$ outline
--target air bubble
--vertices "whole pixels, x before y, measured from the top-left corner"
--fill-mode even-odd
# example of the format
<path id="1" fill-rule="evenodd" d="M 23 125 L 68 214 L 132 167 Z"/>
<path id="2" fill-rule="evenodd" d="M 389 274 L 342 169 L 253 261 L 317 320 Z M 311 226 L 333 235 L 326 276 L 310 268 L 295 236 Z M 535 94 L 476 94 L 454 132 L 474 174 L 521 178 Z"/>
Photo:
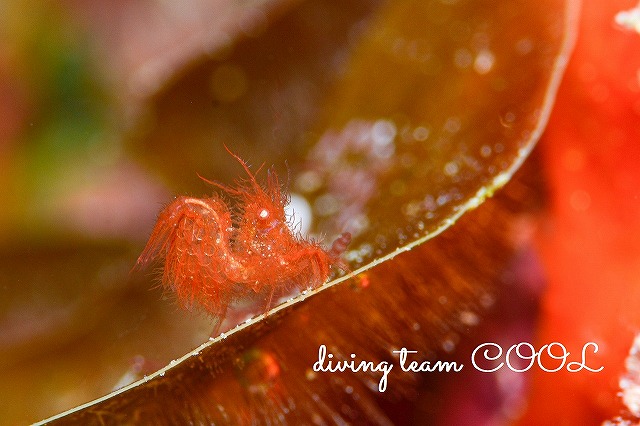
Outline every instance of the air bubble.
<path id="1" fill-rule="evenodd" d="M 454 161 L 450 162 L 448 162 L 444 167 L 444 174 L 448 176 L 456 176 L 459 171 L 459 165 Z"/>
<path id="2" fill-rule="evenodd" d="M 456 117 L 452 117 L 448 118 L 444 125 L 444 129 L 449 133 L 454 134 L 458 132 L 461 128 L 462 123 L 461 122 L 460 118 Z"/>
<path id="3" fill-rule="evenodd" d="M 416 127 L 412 133 L 413 138 L 417 141 L 424 141 L 428 138 L 430 134 L 430 130 L 425 127 L 421 126 L 420 127 Z"/>
<path id="4" fill-rule="evenodd" d="M 313 171 L 307 171 L 299 175 L 296 181 L 296 185 L 301 191 L 306 192 L 312 192 L 317 190 L 321 187 L 322 183 L 322 178 L 317 172 Z"/>
<path id="5" fill-rule="evenodd" d="M 531 52 L 533 48 L 533 43 L 531 39 L 527 38 L 519 39 L 516 43 L 516 50 L 519 54 L 524 56 L 525 55 Z"/>
<path id="6" fill-rule="evenodd" d="M 456 345 L 454 341 L 450 339 L 446 339 L 446 340 L 442 342 L 442 347 L 445 352 L 450 353 L 454 350 Z"/>
<path id="7" fill-rule="evenodd" d="M 480 155 L 485 158 L 489 157 L 491 155 L 492 151 L 491 147 L 487 145 L 483 145 L 480 149 Z"/>
<path id="8" fill-rule="evenodd" d="M 490 72 L 494 66 L 495 60 L 495 55 L 491 51 L 487 49 L 482 49 L 477 55 L 474 61 L 474 70 L 479 74 L 484 75 Z"/>
<path id="9" fill-rule="evenodd" d="M 390 144 L 394 139 L 397 133 L 396 127 L 394 123 L 388 120 L 379 120 L 374 123 L 371 131 L 374 147 L 382 147 Z"/>
<path id="10" fill-rule="evenodd" d="M 464 325 L 471 326 L 476 326 L 479 322 L 479 317 L 476 313 L 469 311 L 464 311 L 460 313 L 459 318 L 460 316 L 460 320 Z"/>
<path id="11" fill-rule="evenodd" d="M 442 194 L 437 198 L 436 202 L 438 206 L 442 206 L 448 202 L 450 201 L 450 196 L 447 194 Z"/>

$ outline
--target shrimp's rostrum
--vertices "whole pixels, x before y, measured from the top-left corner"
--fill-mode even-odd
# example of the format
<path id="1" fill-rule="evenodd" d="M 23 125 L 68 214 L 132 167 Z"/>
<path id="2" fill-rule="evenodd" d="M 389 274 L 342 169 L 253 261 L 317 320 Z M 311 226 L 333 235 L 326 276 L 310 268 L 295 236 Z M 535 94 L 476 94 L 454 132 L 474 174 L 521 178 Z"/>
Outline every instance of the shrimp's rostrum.
<path id="1" fill-rule="evenodd" d="M 223 190 L 238 202 L 237 210 L 230 210 L 224 200 L 217 195 L 202 199 L 183 196 L 177 198 L 161 212 L 147 244 L 136 264 L 141 267 L 156 259 L 163 260 L 162 285 L 175 293 L 179 302 L 185 307 L 200 306 L 215 318 L 223 317 L 230 303 L 253 293 L 265 292 L 269 296 L 268 307 L 274 294 L 292 287 L 303 289 L 322 285 L 328 279 L 332 265 L 346 271 L 346 265 L 340 258 L 352 238 L 349 233 L 344 233 L 336 239 L 329 251 L 325 251 L 318 242 L 295 235 L 288 224 L 285 209 L 290 197 L 282 190 L 277 176 L 273 170 L 268 171 L 266 186 L 260 185 L 243 160 L 231 153 L 243 167 L 249 178 L 241 181 L 233 188 L 203 179 L 207 182 Z"/>

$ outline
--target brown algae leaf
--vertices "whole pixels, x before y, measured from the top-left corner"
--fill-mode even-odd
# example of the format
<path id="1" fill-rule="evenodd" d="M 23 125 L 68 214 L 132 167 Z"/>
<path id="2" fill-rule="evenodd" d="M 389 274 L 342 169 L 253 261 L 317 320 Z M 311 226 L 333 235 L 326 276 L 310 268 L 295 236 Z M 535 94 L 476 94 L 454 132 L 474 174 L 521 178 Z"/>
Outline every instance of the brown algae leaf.
<path id="1" fill-rule="evenodd" d="M 269 316 L 256 318 L 204 345 L 142 380 L 57 418 L 57 422 L 118 424 L 125 422 L 183 423 L 187 422 L 260 423 L 364 421 L 383 424 L 390 419 L 377 403 L 379 398 L 401 398 L 410 392 L 413 376 L 393 376 L 397 383 L 384 394 L 376 394 L 377 376 L 323 375 L 311 370 L 319 344 L 326 344 L 338 357 L 357 352 L 360 359 L 387 360 L 398 345 L 411 346 L 432 356 L 437 350 L 451 350 L 462 332 L 472 325 L 468 320 L 490 299 L 489 285 L 496 282 L 510 249 L 502 233 L 493 229 L 493 223 L 506 223 L 513 213 L 494 199 L 472 212 L 440 237 L 419 246 L 454 223 L 465 211 L 478 206 L 506 182 L 525 159 L 543 129 L 571 46 L 576 8 L 574 2 L 546 2 L 504 1 L 482 6 L 465 1 L 399 2 L 383 3 L 361 29 L 341 80 L 322 102 L 322 114 L 309 141 L 315 142 L 304 163 L 294 165 L 293 189 L 303 194 L 314 210 L 315 229 L 330 235 L 346 229 L 356 236 L 347 257 L 355 273 L 364 273 L 356 283 L 324 286 L 318 291 L 304 294 L 274 309 Z M 386 263 L 381 262 L 412 248 L 416 249 Z"/>
<path id="2" fill-rule="evenodd" d="M 397 367 L 388 374 L 386 391 L 379 391 L 382 375 L 380 371 L 324 373 L 313 369 L 322 344 L 338 360 L 349 360 L 352 353 L 360 360 L 398 364 L 397 355 L 392 352 L 402 347 L 418 350 L 422 360 L 450 353 L 476 323 L 479 317 L 493 302 L 497 285 L 512 257 L 515 243 L 509 224 L 539 207 L 536 181 L 537 163 L 525 163 L 524 169 L 496 196 L 461 218 L 456 225 L 438 237 L 368 271 L 366 281 L 336 286 L 304 300 L 306 295 L 266 318 L 258 317 L 206 343 L 159 371 L 110 395 L 47 421 L 51 424 L 292 424 L 345 424 L 394 424 L 393 406 L 400 401 L 412 401 L 420 383 L 420 376 L 401 372 Z"/>
<path id="3" fill-rule="evenodd" d="M 465 211 L 478 205 L 506 182 L 532 149 L 544 127 L 573 42 L 575 4 L 554 1 L 534 4 L 526 1 L 493 3 L 489 5 L 463 1 L 406 1 L 380 8 L 354 53 L 344 77 L 326 101 L 316 143 L 309 156 L 308 168 L 294 182 L 317 210 L 318 228 L 326 232 L 349 231 L 354 235 L 352 263 L 358 266 L 420 243 L 451 224 Z M 525 20 L 529 25 L 517 25 Z"/>

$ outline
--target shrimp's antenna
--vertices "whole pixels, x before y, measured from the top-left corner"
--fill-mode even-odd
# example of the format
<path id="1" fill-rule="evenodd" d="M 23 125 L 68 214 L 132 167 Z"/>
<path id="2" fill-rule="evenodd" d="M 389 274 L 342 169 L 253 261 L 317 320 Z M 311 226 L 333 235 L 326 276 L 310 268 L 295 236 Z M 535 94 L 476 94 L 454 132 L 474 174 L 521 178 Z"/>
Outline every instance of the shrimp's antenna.
<path id="1" fill-rule="evenodd" d="M 261 189 L 255 178 L 255 175 L 251 172 L 249 167 L 244 160 L 241 159 L 238 155 L 231 151 L 227 145 L 223 144 L 224 147 L 228 153 L 240 163 L 246 172 L 254 189 Z M 240 189 L 235 189 L 228 186 L 219 182 L 210 180 L 202 176 L 198 173 L 196 173 L 200 179 L 207 183 L 211 185 L 219 188 L 230 194 L 235 195 L 240 195 L 243 191 Z M 264 163 L 256 170 L 256 174 L 261 170 L 264 165 Z"/>
<path id="2" fill-rule="evenodd" d="M 285 158 L 285 165 L 287 172 L 287 177 L 285 189 L 290 190 L 291 186 L 291 169 L 287 160 Z"/>
<path id="3" fill-rule="evenodd" d="M 245 161 L 241 159 L 238 155 L 234 153 L 228 148 L 226 144 L 223 144 L 223 145 L 229 154 L 237 160 L 242 166 L 246 172 L 249 177 L 251 182 L 255 189 L 256 188 L 260 188 L 260 186 L 257 182 L 254 174 L 252 174 L 248 166 Z M 264 164 L 260 166 L 260 167 L 256 173 L 256 175 L 259 171 L 264 165 Z"/>
<path id="4" fill-rule="evenodd" d="M 239 191 L 230 187 L 219 182 L 210 180 L 202 176 L 198 173 L 196 172 L 197 176 L 202 180 L 207 183 L 211 185 L 219 188 L 230 194 L 234 194 L 235 195 L 239 194 Z"/>

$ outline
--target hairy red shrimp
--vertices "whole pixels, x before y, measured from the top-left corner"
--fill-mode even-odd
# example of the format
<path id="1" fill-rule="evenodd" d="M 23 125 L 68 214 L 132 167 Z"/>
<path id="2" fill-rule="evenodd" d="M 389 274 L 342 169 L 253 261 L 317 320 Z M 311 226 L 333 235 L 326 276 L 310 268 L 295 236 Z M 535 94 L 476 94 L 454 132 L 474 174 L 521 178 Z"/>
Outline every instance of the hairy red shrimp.
<path id="1" fill-rule="evenodd" d="M 147 244 L 137 262 L 137 266 L 143 266 L 156 259 L 164 262 L 162 273 L 162 284 L 165 289 L 174 292 L 182 307 L 200 306 L 221 323 L 231 302 L 265 291 L 268 295 L 266 309 L 270 307 L 273 296 L 288 291 L 293 287 L 302 289 L 319 287 L 328 279 L 333 265 L 347 272 L 346 264 L 340 257 L 352 239 L 350 233 L 344 233 L 334 241 L 329 251 L 324 250 L 318 242 L 300 237 L 293 232 L 285 212 L 290 196 L 282 189 L 277 174 L 272 170 L 267 171 L 266 185 L 260 185 L 246 163 L 227 148 L 228 152 L 239 162 L 246 172 L 248 179 L 239 180 L 235 188 L 201 178 L 206 182 L 224 191 L 237 202 L 236 210 L 230 209 L 220 196 L 214 195 L 208 198 L 178 197 L 161 212 Z"/>

